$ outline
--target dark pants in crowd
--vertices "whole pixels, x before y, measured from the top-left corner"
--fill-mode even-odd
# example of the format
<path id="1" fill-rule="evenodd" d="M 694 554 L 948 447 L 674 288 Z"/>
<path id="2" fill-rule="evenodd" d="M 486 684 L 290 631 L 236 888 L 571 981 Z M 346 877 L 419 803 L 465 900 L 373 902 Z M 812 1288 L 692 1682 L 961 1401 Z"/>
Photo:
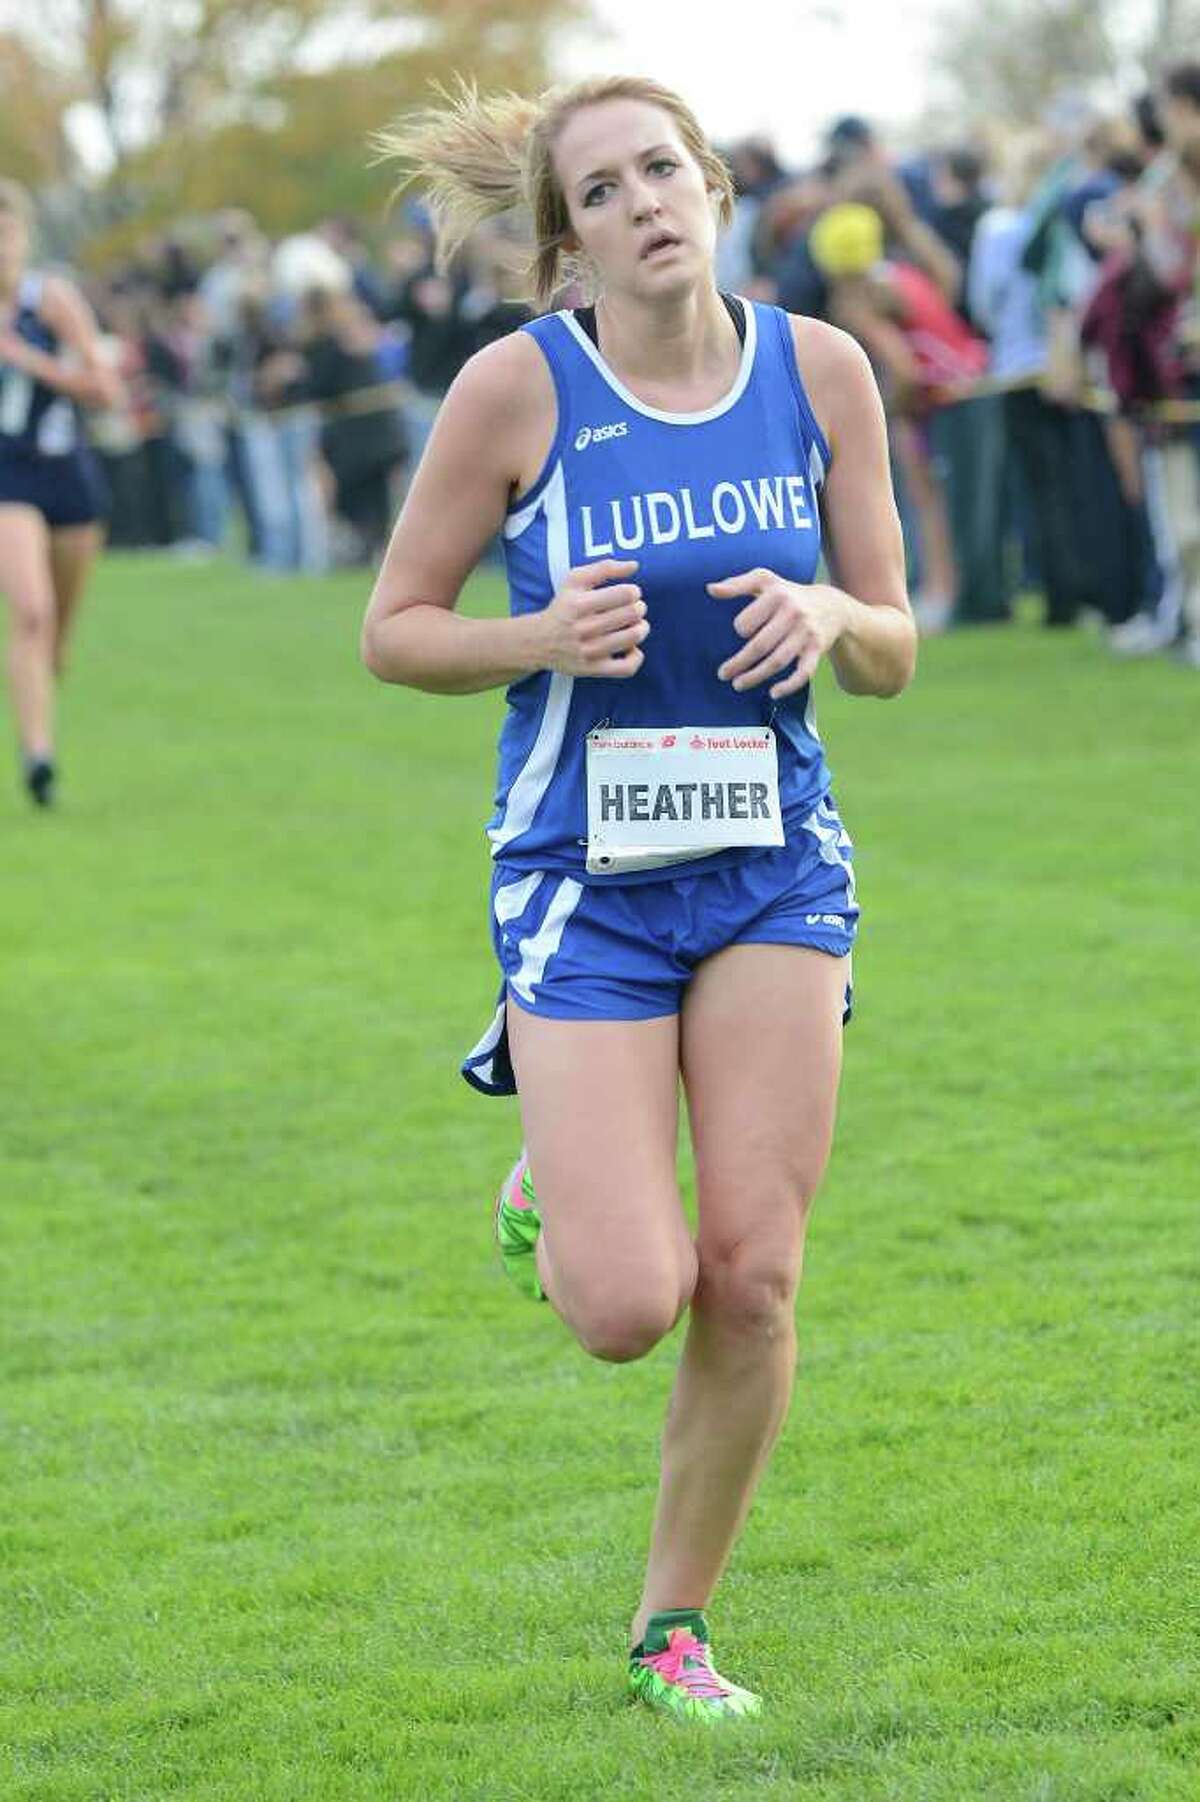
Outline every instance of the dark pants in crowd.
<path id="1" fill-rule="evenodd" d="M 1110 624 L 1119 624 L 1152 604 L 1159 580 L 1145 504 L 1132 504 L 1122 491 L 1101 418 L 1093 412 L 1072 412 L 1067 465 L 1071 475 L 1088 594 Z"/>
<path id="2" fill-rule="evenodd" d="M 1034 557 L 1045 595 L 1047 625 L 1072 624 L 1082 607 L 1099 605 L 1081 541 L 1080 481 L 1074 470 L 1075 415 L 1032 389 L 1009 393 L 1003 397 L 1005 425 L 1010 448 L 1021 482 Z"/>
<path id="3" fill-rule="evenodd" d="M 148 439 L 126 452 L 99 454 L 111 495 L 107 541 L 116 548 L 166 547 L 185 535 L 186 529 L 182 499 L 184 477 L 177 451 L 166 437 Z"/>
<path id="4" fill-rule="evenodd" d="M 336 511 L 355 528 L 363 558 L 373 561 L 385 547 L 391 530 L 393 485 L 398 466 L 403 463 L 407 446 L 404 423 L 397 407 L 390 405 L 366 412 L 335 415 L 321 429 L 321 450 L 336 480 Z"/>
<path id="5" fill-rule="evenodd" d="M 247 555 L 256 561 L 262 553 L 264 533 L 258 495 L 253 478 L 252 462 L 243 433 L 236 429 L 230 429 L 227 435 L 225 474 L 230 488 L 240 504 L 246 524 L 247 542 Z"/>
<path id="6" fill-rule="evenodd" d="M 351 480 L 337 479 L 336 512 L 353 527 L 358 537 L 364 560 L 373 561 L 385 548 L 391 531 L 393 510 L 392 497 L 394 466 L 389 465 L 365 472 L 357 472 Z"/>
<path id="7" fill-rule="evenodd" d="M 1011 591 L 1004 551 L 1004 417 L 997 397 L 985 395 L 937 410 L 929 420 L 930 444 L 944 488 L 958 574 L 954 619 L 956 624 L 973 624 L 1009 618 Z"/>
<path id="8" fill-rule="evenodd" d="M 107 525 L 107 543 L 114 548 L 136 548 L 151 542 L 146 535 L 143 511 L 144 480 L 142 446 L 123 452 L 97 452 L 109 490 L 109 511 Z"/>

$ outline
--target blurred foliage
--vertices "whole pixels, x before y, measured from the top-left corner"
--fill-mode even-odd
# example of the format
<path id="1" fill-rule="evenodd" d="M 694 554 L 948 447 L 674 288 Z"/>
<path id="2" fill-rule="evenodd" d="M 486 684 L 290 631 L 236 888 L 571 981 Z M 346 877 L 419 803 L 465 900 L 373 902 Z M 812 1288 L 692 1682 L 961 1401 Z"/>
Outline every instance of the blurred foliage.
<path id="1" fill-rule="evenodd" d="M 961 0 L 950 0 L 940 15 L 932 66 L 959 115 L 967 121 L 997 120 L 1013 124 L 1036 123 L 1051 100 L 1065 89 L 1128 94 L 1131 79 L 1148 85 L 1167 62 L 1184 57 L 1200 38 L 1200 0 L 1148 0 L 1137 6 L 1126 0 L 990 0 L 986 6 L 963 5 Z"/>
<path id="2" fill-rule="evenodd" d="M 229 205 L 247 206 L 271 235 L 301 229 L 326 212 L 343 211 L 380 219 L 389 205 L 390 176 L 372 165 L 367 137 L 408 104 L 428 102 L 430 82 L 460 72 L 486 86 L 534 91 L 552 79 L 553 34 L 590 18 L 589 0 L 509 0 L 502 11 L 486 0 L 287 0 L 44 0 L 36 15 L 22 7 L 17 28 L 0 41 L 0 168 L 39 186 L 69 172 L 69 153 L 58 120 L 65 98 L 84 102 L 93 139 L 104 142 L 110 167 L 97 194 L 95 175 L 73 168 L 80 195 L 77 255 L 103 267 L 167 224 Z"/>
<path id="3" fill-rule="evenodd" d="M 69 170 L 70 156 L 62 125 L 64 109 L 76 95 L 67 81 L 14 33 L 0 33 L 0 174 L 36 189 L 60 180 Z"/>

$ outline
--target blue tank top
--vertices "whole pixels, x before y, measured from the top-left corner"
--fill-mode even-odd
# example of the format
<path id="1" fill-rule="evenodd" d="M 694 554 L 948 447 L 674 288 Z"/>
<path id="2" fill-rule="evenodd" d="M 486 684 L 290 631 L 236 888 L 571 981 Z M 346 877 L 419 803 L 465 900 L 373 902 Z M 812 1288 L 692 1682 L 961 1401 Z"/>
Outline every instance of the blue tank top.
<path id="1" fill-rule="evenodd" d="M 554 871 L 601 883 L 668 879 L 693 867 L 691 862 L 614 876 L 586 874 L 585 735 L 599 725 L 772 727 L 776 737 L 783 824 L 789 841 L 830 783 L 808 688 L 775 703 L 768 685 L 738 693 L 717 678 L 717 667 L 743 644 L 731 622 L 751 598 L 717 601 L 706 593 L 706 583 L 762 567 L 795 582 L 813 581 L 820 554 L 819 491 L 831 456 L 798 374 L 788 316 L 777 307 L 747 302 L 744 349 L 735 384 L 719 402 L 700 413 L 677 414 L 650 407 L 626 390 L 571 312 L 555 313 L 524 325 L 540 346 L 553 374 L 559 412 L 554 440 L 539 479 L 511 506 L 502 534 L 513 615 L 544 609 L 572 567 L 604 558 L 635 559 L 650 628 L 641 669 L 629 679 L 579 678 L 542 670 L 510 685 L 500 741 L 497 802 L 488 829 L 494 856 L 519 869 Z M 706 870 L 756 853 L 732 849 L 702 859 Z"/>
<path id="2" fill-rule="evenodd" d="M 0 457 L 28 459 L 63 456 L 76 449 L 80 441 L 79 414 L 73 400 L 18 369 L 0 362 Z M 30 271 L 22 278 L 12 330 L 32 346 L 50 355 L 58 355 L 60 341 L 39 316 L 43 287 L 43 276 Z"/>

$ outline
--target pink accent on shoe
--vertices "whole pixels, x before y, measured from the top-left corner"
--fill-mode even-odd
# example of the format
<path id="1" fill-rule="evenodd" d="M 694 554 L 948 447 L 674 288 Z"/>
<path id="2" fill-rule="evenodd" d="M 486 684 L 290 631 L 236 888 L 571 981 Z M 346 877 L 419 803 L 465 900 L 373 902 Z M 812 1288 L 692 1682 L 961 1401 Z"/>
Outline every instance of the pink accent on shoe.
<path id="1" fill-rule="evenodd" d="M 679 1685 L 697 1699 L 722 1699 L 733 1692 L 718 1679 L 709 1662 L 709 1648 L 683 1627 L 669 1632 L 667 1649 L 659 1653 L 643 1655 L 640 1662 L 655 1672 L 666 1682 Z"/>
<path id="2" fill-rule="evenodd" d="M 525 1180 L 528 1170 L 528 1160 L 527 1155 L 523 1150 L 503 1186 L 502 1195 L 504 1202 L 509 1206 L 520 1211 L 528 1210 L 533 1204 L 525 1189 Z"/>

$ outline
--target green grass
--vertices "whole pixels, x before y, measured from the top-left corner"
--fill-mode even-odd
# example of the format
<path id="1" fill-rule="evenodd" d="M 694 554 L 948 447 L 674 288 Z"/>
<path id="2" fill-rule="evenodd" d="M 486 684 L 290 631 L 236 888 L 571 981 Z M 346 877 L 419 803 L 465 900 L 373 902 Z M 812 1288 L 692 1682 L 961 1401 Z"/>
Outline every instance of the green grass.
<path id="1" fill-rule="evenodd" d="M 814 1224 L 801 1308 L 802 1374 L 789 1427 L 713 1615 L 721 1663 L 770 1699 L 763 1724 L 701 1740 L 623 1705 L 620 1662 L 653 1501 L 656 1439 L 678 1343 L 629 1368 L 596 1365 L 504 1283 L 489 1245 L 488 1198 L 519 1136 L 514 1107 L 472 1096 L 455 1071 L 493 1005 L 483 838 L 500 697 L 445 701 L 377 687 L 355 663 L 363 582 L 263 583 L 240 570 L 111 559 L 96 586 L 63 707 L 64 797 L 55 817 L 33 817 L 13 785 L 0 791 L 0 1065 L 3 1333 L 0 1381 L 0 1797 L 28 1802 L 373 1798 L 839 1798 L 838 1802 L 1194 1798 L 1200 1793 L 1196 1604 L 1200 1490 L 1196 1435 L 1197 1278 L 1197 678 L 1162 661 L 1121 667 L 1085 636 L 987 630 L 929 644 L 915 689 L 898 705 L 821 697 L 842 806 L 858 844 L 864 917 L 838 1147 Z"/>

